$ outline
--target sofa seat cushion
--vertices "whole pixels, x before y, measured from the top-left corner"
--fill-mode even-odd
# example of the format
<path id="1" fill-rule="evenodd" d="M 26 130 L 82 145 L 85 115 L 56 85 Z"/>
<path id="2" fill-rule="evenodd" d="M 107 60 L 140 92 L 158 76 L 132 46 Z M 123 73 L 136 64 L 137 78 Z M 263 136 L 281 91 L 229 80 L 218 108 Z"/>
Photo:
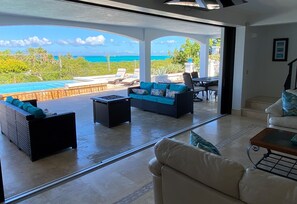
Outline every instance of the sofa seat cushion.
<path id="1" fill-rule="evenodd" d="M 174 98 L 159 97 L 157 100 L 158 103 L 166 104 L 170 105 L 174 105 L 175 100 L 174 99 Z"/>
<path id="2" fill-rule="evenodd" d="M 133 94 L 129 94 L 129 97 L 140 100 L 145 100 L 153 102 L 165 104 L 170 105 L 174 105 L 175 101 L 175 99 L 173 98 L 160 97 L 160 96 L 144 95 L 135 94 L 131 93 Z"/>
<path id="3" fill-rule="evenodd" d="M 145 100 L 154 102 L 158 102 L 158 100 L 159 96 L 145 95 L 144 95 L 142 99 Z"/>
<path id="4" fill-rule="evenodd" d="M 269 124 L 273 125 L 274 126 L 279 126 L 288 128 L 297 129 L 297 117 L 293 116 L 287 116 L 285 117 L 270 117 L 269 120 Z"/>
<path id="5" fill-rule="evenodd" d="M 142 100 L 144 95 L 136 94 L 132 93 L 128 95 L 130 96 L 129 97 L 136 99 Z"/>
<path id="6" fill-rule="evenodd" d="M 297 182 L 292 180 L 259 170 L 255 169 L 247 169 L 244 175 L 239 184 L 240 194 L 240 199 L 247 203 L 253 203 L 270 204 L 275 203 L 282 204 L 280 203 L 287 204 L 293 204 L 297 203 Z"/>
<path id="7" fill-rule="evenodd" d="M 174 103 L 174 99 L 170 98 L 163 97 L 157 96 L 145 95 L 144 97 L 143 95 L 143 100 L 147 100 L 150 101 L 164 104 L 173 105 Z"/>

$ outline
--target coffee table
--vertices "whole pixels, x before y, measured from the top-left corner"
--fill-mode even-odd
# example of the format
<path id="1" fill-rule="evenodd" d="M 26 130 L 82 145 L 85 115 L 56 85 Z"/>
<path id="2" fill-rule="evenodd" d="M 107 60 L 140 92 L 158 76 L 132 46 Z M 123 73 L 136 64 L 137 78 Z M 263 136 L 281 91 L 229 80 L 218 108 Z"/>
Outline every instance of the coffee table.
<path id="1" fill-rule="evenodd" d="M 296 133 L 291 132 L 272 128 L 266 128 L 252 138 L 250 140 L 250 145 L 247 150 L 248 157 L 253 164 L 255 168 L 275 174 L 281 176 L 295 180 L 297 180 L 297 146 L 293 144 L 290 140 Z M 251 158 L 250 154 L 250 150 L 258 151 L 260 147 L 265 148 L 267 151 L 259 161 L 255 163 Z"/>
<path id="2" fill-rule="evenodd" d="M 93 103 L 93 111 L 94 123 L 98 122 L 105 126 L 110 127 L 112 127 L 124 122 L 128 121 L 131 122 L 131 114 L 130 99 L 131 98 L 122 96 L 114 95 L 109 95 L 105 96 L 97 97 L 92 97 Z"/>

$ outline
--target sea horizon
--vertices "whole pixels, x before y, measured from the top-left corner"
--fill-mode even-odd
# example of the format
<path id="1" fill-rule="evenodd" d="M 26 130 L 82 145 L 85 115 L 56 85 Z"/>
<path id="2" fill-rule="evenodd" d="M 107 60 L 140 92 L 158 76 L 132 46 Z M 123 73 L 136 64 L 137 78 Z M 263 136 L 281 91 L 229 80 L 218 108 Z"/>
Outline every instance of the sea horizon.
<path id="1" fill-rule="evenodd" d="M 124 62 L 124 61 L 128 62 L 135 61 L 139 61 L 139 56 L 109 56 L 110 63 L 111 62 Z M 91 62 L 107 62 L 107 56 L 73 56 L 73 58 L 83 57 L 86 61 Z M 171 57 L 169 56 L 151 56 L 151 60 L 165 60 Z M 59 56 L 54 56 L 54 59 L 57 60 L 58 60 Z"/>

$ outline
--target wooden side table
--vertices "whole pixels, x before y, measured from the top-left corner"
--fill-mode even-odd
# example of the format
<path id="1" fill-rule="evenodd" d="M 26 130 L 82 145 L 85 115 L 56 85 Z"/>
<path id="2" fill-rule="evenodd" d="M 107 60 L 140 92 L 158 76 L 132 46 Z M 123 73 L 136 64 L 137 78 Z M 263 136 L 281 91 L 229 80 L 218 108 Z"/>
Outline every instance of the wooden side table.
<path id="1" fill-rule="evenodd" d="M 108 96 L 96 97 L 92 97 L 93 103 L 93 111 L 94 123 L 98 122 L 99 123 L 110 128 L 119 124 L 127 121 L 131 122 L 131 116 L 130 99 L 129 97 L 125 97 L 116 95 L 110 95 Z"/>

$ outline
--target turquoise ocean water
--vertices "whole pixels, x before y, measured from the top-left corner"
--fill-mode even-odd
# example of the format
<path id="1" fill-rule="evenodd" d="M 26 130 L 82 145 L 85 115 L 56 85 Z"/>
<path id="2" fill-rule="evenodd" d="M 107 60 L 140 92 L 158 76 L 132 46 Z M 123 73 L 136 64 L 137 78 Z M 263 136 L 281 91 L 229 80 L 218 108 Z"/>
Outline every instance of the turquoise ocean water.
<path id="1" fill-rule="evenodd" d="M 139 56 L 110 56 L 110 62 L 118 62 L 129 61 L 129 62 L 133 61 L 137 61 L 139 60 Z M 107 60 L 106 56 L 72 56 L 75 58 L 79 57 L 83 57 L 86 60 L 90 62 L 107 62 Z M 164 60 L 169 58 L 169 56 L 151 56 L 151 60 Z M 54 56 L 54 57 L 57 61 L 58 57 L 58 56 Z"/>

